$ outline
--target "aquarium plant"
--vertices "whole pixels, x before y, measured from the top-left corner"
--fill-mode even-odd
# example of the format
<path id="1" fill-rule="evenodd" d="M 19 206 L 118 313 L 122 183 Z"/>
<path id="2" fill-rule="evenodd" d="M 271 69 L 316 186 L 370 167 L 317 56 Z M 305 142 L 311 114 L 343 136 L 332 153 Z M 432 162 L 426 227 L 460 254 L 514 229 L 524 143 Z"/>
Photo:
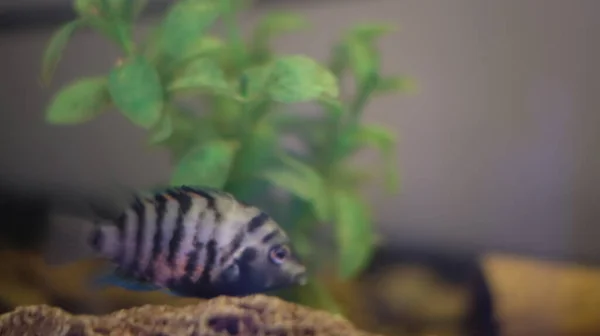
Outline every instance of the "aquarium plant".
<path id="1" fill-rule="evenodd" d="M 280 55 L 272 50 L 269 43 L 276 35 L 308 26 L 304 17 L 291 13 L 271 13 L 262 18 L 247 39 L 242 36 L 236 15 L 247 8 L 243 2 L 232 0 L 183 0 L 172 2 L 163 17 L 141 41 L 134 39 L 135 24 L 146 5 L 146 0 L 74 0 L 75 19 L 61 26 L 50 39 L 42 59 L 42 82 L 49 84 L 72 35 L 82 29 L 92 29 L 120 48 L 122 55 L 106 74 L 76 79 L 56 92 L 45 112 L 47 122 L 54 125 L 71 125 L 84 123 L 110 110 L 116 110 L 135 125 L 147 131 L 148 146 L 169 151 L 173 169 L 168 183 L 209 186 L 223 189 L 246 201 L 263 207 L 290 232 L 295 246 L 306 261 L 315 267 L 318 261 L 330 260 L 339 279 L 349 279 L 360 273 L 370 260 L 376 239 L 369 207 L 359 189 L 373 171 L 384 178 L 391 192 L 397 189 L 398 179 L 394 156 L 396 140 L 394 134 L 382 126 L 362 123 L 361 118 L 366 105 L 377 94 L 411 89 L 410 79 L 403 77 L 386 77 L 381 74 L 377 38 L 392 29 L 386 25 L 362 24 L 347 30 L 333 47 L 329 63 L 323 63 L 302 54 Z M 295 289 L 296 295 L 285 294 L 308 305 L 337 309 L 316 279 L 311 286 Z M 371 145 L 383 153 L 384 163 L 377 172 L 372 165 L 362 169 L 350 161 L 359 150 Z M 331 227 L 336 241 L 334 254 L 320 252 L 310 240 L 323 227 Z M 321 111 L 318 117 L 291 111 L 292 104 L 310 103 Z M 301 152 L 282 145 L 282 136 L 294 136 L 303 144 Z M 353 88 L 342 90 L 340 83 L 345 76 L 352 76 Z M 216 35 L 213 28 L 220 25 L 225 29 L 223 36 Z"/>

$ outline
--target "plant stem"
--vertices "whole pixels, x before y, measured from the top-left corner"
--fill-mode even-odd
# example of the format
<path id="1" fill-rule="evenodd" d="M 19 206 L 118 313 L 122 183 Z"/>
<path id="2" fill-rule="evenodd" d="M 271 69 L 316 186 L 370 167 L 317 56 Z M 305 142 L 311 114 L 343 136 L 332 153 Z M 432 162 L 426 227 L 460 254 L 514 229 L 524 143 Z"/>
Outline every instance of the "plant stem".
<path id="1" fill-rule="evenodd" d="M 348 122 L 352 123 L 356 123 L 360 117 L 369 99 L 371 94 L 377 86 L 378 78 L 377 73 L 372 73 L 362 82 L 358 91 L 350 107 L 349 112 L 351 120 Z"/>
<path id="2" fill-rule="evenodd" d="M 348 118 L 342 121 L 340 117 L 334 117 L 342 114 L 336 113 L 327 113 L 331 116 L 326 121 L 329 125 L 330 130 L 327 142 L 327 144 L 319 155 L 318 165 L 323 176 L 327 179 L 334 176 L 338 160 L 344 158 L 348 153 L 348 148 L 339 146 L 347 146 L 343 141 L 348 141 L 347 134 L 352 132 L 356 129 L 363 111 L 373 91 L 376 87 L 378 79 L 378 73 L 371 73 L 361 84 L 357 93 L 351 103 L 348 109 Z"/>
<path id="3" fill-rule="evenodd" d="M 117 37 L 119 43 L 123 49 L 127 57 L 132 57 L 135 52 L 135 47 L 132 40 L 130 27 L 123 23 L 125 22 L 121 22 L 115 26 Z"/>
<path id="4" fill-rule="evenodd" d="M 238 28 L 236 21 L 236 12 L 235 7 L 233 4 L 233 0 L 224 0 L 225 12 L 223 17 L 226 26 L 227 32 L 228 37 L 232 46 L 232 51 L 234 55 L 234 62 L 236 69 L 243 69 L 245 61 L 245 51 L 243 39 Z"/>
<path id="5" fill-rule="evenodd" d="M 324 122 L 329 131 L 328 131 L 325 142 L 317 155 L 317 165 L 322 176 L 329 181 L 333 173 L 334 175 L 334 167 L 337 159 L 336 155 L 339 139 L 343 131 L 343 123 L 341 111 L 330 111 L 326 115 Z M 335 109 L 335 107 L 328 106 L 327 109 Z"/>
<path id="6" fill-rule="evenodd" d="M 332 57 L 329 68 L 335 76 L 339 79 L 341 79 L 347 64 L 346 56 L 343 44 L 339 44 L 333 48 Z"/>

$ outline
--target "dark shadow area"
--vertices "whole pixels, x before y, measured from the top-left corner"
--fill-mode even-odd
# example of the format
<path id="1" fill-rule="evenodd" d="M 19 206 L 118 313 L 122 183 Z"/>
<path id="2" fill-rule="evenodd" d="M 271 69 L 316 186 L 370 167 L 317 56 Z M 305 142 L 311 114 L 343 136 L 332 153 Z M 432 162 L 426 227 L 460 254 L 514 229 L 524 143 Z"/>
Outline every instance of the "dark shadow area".
<path id="1" fill-rule="evenodd" d="M 381 276 L 394 276 L 385 274 L 390 268 L 402 268 L 417 267 L 428 271 L 435 275 L 440 283 L 465 289 L 468 294 L 468 311 L 464 313 L 465 318 L 460 322 L 464 335 L 475 336 L 500 336 L 500 331 L 494 307 L 494 301 L 485 275 L 476 255 L 445 250 L 406 248 L 399 246 L 393 246 L 379 249 L 374 255 L 372 264 L 368 267 L 360 280 L 369 283 L 375 278 Z M 381 302 L 376 302 L 380 309 L 375 309 L 381 317 L 381 323 L 397 323 L 402 317 L 381 306 Z M 441 328 L 447 321 L 409 321 L 412 317 L 406 317 L 406 322 L 411 332 L 422 332 L 424 325 L 439 324 Z M 431 284 L 432 289 L 437 285 Z"/>
<path id="2" fill-rule="evenodd" d="M 3 217 L 2 223 L 0 226 L 0 248 L 6 249 L 25 250 L 34 250 L 38 248 L 42 242 L 46 232 L 48 220 L 52 205 L 51 199 L 41 193 L 23 191 L 14 187 L 10 187 L 4 184 L 0 186 L 0 211 Z"/>

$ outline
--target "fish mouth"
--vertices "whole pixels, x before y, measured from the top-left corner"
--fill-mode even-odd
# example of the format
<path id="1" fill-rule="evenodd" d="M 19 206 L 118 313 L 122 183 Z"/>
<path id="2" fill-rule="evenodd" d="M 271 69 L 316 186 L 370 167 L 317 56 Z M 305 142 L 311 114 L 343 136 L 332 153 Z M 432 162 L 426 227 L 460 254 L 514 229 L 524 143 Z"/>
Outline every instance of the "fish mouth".
<path id="1" fill-rule="evenodd" d="M 306 272 L 303 272 L 296 274 L 293 279 L 293 282 L 296 284 L 303 286 L 307 284 L 308 282 L 308 277 Z"/>

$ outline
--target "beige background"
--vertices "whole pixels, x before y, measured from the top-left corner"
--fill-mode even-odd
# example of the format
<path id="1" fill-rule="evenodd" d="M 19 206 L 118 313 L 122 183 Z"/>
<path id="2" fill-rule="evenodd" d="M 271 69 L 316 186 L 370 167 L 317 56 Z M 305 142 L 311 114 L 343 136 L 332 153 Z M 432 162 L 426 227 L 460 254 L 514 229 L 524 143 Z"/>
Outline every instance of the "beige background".
<path id="1" fill-rule="evenodd" d="M 401 136 L 399 153 L 403 180 L 402 195 L 389 198 L 377 185 L 367 189 L 382 231 L 391 239 L 403 244 L 430 244 L 468 250 L 477 249 L 507 250 L 557 256 L 577 255 L 599 259 L 600 205 L 599 106 L 600 50 L 598 40 L 600 2 L 593 0 L 452 0 L 386 0 L 354 1 L 297 2 L 284 7 L 306 14 L 313 23 L 311 30 L 281 39 L 276 46 L 282 52 L 302 52 L 323 59 L 341 30 L 361 21 L 384 21 L 398 24 L 401 30 L 382 41 L 385 70 L 391 73 L 404 73 L 417 78 L 421 90 L 418 95 L 383 98 L 371 103 L 366 115 L 368 121 L 386 124 Z M 51 128 L 43 123 L 43 110 L 50 96 L 57 88 L 78 76 L 105 72 L 118 55 L 115 50 L 92 34 L 82 33 L 75 37 L 58 71 L 55 84 L 51 89 L 42 89 L 37 81 L 40 56 L 49 37 L 48 30 L 0 35 L 0 99 L 2 111 L 0 126 L 0 175 L 13 181 L 54 182 L 98 188 L 115 181 L 141 186 L 165 178 L 169 171 L 165 154 L 145 148 L 144 134 L 115 113 L 107 114 L 89 124 L 70 128 Z M 246 16 L 243 22 L 249 26 L 260 13 L 259 9 Z"/>

